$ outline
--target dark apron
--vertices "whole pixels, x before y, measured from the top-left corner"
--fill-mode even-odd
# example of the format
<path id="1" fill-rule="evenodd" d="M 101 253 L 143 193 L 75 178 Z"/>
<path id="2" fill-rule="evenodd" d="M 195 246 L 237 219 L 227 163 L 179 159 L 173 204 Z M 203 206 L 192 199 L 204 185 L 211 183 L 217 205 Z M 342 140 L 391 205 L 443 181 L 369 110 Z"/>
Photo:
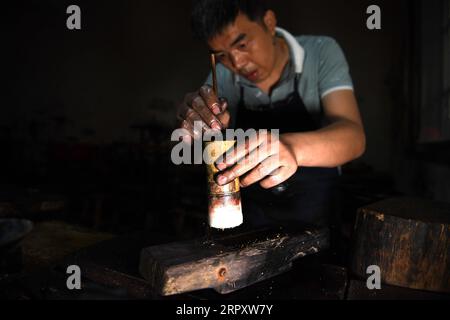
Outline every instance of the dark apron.
<path id="1" fill-rule="evenodd" d="M 257 183 L 241 190 L 242 202 L 245 223 L 252 226 L 275 225 L 289 225 L 293 223 L 298 223 L 303 225 L 324 226 L 329 224 L 335 182 L 338 175 L 336 168 L 300 167 L 295 174 L 283 183 L 269 190 L 264 189 Z M 236 121 L 236 127 L 244 129 L 279 129 L 280 134 L 292 132 L 303 132 L 316 130 L 320 128 L 320 122 L 308 112 L 297 90 L 298 86 L 298 77 L 295 77 L 293 92 L 284 100 L 268 106 L 262 106 L 257 110 L 246 109 L 244 98 L 244 87 L 241 86 L 241 94 Z"/>

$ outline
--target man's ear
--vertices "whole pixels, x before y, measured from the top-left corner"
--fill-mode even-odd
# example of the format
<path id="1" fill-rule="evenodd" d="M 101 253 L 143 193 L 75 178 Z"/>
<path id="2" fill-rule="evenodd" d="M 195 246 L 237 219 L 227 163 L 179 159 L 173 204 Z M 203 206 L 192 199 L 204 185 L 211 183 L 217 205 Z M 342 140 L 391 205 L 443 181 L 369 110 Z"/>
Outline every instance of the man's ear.
<path id="1" fill-rule="evenodd" d="M 273 37 L 275 34 L 275 29 L 277 25 L 277 21 L 275 13 L 271 10 L 267 10 L 264 16 L 263 21 L 266 28 Z"/>

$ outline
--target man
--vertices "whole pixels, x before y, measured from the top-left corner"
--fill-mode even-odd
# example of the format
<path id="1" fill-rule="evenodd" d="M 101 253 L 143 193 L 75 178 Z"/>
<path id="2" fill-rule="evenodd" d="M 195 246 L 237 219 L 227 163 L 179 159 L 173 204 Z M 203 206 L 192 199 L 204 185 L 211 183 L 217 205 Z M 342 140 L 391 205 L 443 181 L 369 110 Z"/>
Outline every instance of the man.
<path id="1" fill-rule="evenodd" d="M 194 34 L 207 42 L 210 51 L 215 54 L 217 62 L 218 97 L 211 88 L 211 76 L 199 91 L 187 94 L 178 112 L 181 125 L 189 134 L 182 139 L 189 142 L 199 137 L 201 133 L 194 131 L 194 121 L 201 121 L 204 130 L 229 128 L 280 129 L 280 137 L 276 140 L 267 140 L 268 136 L 255 136 L 216 166 L 222 171 L 217 177 L 217 183 L 223 186 L 239 176 L 242 189 L 244 217 L 254 224 L 288 223 L 295 221 L 308 224 L 329 225 L 335 178 L 338 174 L 338 167 L 362 155 L 365 149 L 365 136 L 346 60 L 340 46 L 330 37 L 306 36 L 294 37 L 288 32 L 278 27 L 275 13 L 267 8 L 264 0 L 200 0 L 195 2 L 192 14 L 192 23 Z M 267 146 L 276 144 L 277 154 L 273 154 Z"/>

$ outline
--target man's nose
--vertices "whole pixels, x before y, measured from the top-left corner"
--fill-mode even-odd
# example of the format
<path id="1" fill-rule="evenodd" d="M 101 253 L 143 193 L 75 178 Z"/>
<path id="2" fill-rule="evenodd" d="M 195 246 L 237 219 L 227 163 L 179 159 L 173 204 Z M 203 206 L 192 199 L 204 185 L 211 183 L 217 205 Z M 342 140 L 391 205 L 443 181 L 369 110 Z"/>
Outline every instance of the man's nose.
<path id="1" fill-rule="evenodd" d="M 236 70 L 241 70 L 246 64 L 247 63 L 245 58 L 243 54 L 238 52 L 234 52 L 236 53 L 231 53 L 231 59 L 233 66 Z"/>

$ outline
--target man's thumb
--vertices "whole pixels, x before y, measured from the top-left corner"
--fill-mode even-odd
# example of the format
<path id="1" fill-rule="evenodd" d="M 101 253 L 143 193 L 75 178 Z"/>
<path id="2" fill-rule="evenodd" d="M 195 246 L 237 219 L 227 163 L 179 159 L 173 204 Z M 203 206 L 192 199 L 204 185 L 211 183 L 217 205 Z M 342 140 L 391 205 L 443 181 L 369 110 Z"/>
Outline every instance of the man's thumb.
<path id="1" fill-rule="evenodd" d="M 227 98 L 219 98 L 221 113 L 225 112 L 226 111 L 228 107 L 228 103 L 226 99 Z"/>

